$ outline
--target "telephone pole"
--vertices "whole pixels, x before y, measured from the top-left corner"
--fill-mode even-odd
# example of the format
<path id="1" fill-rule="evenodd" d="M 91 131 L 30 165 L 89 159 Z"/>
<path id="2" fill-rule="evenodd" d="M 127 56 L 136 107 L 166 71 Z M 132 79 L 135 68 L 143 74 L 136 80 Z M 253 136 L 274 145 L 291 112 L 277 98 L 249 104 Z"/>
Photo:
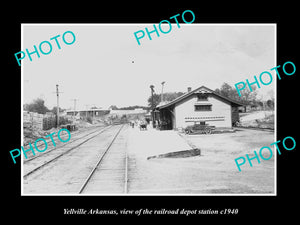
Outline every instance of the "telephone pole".
<path id="1" fill-rule="evenodd" d="M 85 105 L 86 107 L 86 120 L 88 116 L 88 106 L 90 105 Z"/>
<path id="2" fill-rule="evenodd" d="M 161 103 L 164 101 L 163 96 L 163 90 L 165 82 L 164 80 L 161 84 L 162 85 L 161 98 Z"/>
<path id="3" fill-rule="evenodd" d="M 56 93 L 57 97 L 57 104 L 56 108 L 57 106 L 56 113 L 56 117 L 57 115 L 56 119 L 57 117 L 56 122 L 57 129 L 59 126 L 59 93 L 63 93 L 64 92 L 59 92 L 58 86 L 60 85 L 56 84 L 56 92 L 52 92 L 52 93 Z"/>
<path id="4" fill-rule="evenodd" d="M 56 88 L 57 102 L 57 107 L 56 112 L 57 116 L 57 120 L 56 123 L 57 121 L 56 125 L 58 129 L 59 126 L 59 93 L 63 93 L 64 92 L 59 92 L 58 86 L 60 85 L 56 84 Z"/>
<path id="5" fill-rule="evenodd" d="M 72 99 L 70 100 L 74 101 L 74 114 L 73 114 L 75 118 L 76 105 L 76 101 L 80 99 Z"/>
<path id="6" fill-rule="evenodd" d="M 153 128 L 155 128 L 155 124 L 154 109 L 154 101 L 153 97 L 154 89 L 154 85 L 150 85 L 151 93 L 151 108 L 152 120 Z"/>
<path id="7" fill-rule="evenodd" d="M 56 84 L 56 88 L 57 100 L 57 129 L 59 126 L 59 95 L 58 84 Z"/>

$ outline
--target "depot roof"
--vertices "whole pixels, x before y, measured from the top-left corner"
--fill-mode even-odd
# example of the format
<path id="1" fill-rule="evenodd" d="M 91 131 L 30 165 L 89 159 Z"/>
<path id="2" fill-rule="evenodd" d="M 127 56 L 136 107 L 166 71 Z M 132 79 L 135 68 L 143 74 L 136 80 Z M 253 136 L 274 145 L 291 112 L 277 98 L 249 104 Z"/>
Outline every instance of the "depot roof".
<path id="1" fill-rule="evenodd" d="M 193 91 L 188 92 L 180 96 L 172 101 L 168 102 L 169 103 L 159 105 L 155 108 L 160 109 L 161 109 L 169 107 L 175 105 L 175 104 L 180 102 L 184 100 L 190 96 L 194 94 L 201 93 L 210 93 L 217 96 L 222 99 L 234 106 L 243 106 L 245 105 L 239 102 L 229 98 L 221 95 L 214 91 L 204 86 L 202 86 L 198 88 L 193 90 Z"/>

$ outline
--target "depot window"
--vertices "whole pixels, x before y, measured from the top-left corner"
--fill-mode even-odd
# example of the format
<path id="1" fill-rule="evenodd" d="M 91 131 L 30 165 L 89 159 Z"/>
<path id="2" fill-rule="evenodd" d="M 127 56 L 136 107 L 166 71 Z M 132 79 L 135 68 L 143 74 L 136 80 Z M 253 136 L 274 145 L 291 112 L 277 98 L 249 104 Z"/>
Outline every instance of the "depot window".
<path id="1" fill-rule="evenodd" d="M 208 101 L 208 97 L 207 94 L 198 94 L 197 97 L 197 101 Z"/>
<path id="2" fill-rule="evenodd" d="M 212 110 L 212 106 L 210 105 L 195 105 L 195 111 L 211 111 Z"/>

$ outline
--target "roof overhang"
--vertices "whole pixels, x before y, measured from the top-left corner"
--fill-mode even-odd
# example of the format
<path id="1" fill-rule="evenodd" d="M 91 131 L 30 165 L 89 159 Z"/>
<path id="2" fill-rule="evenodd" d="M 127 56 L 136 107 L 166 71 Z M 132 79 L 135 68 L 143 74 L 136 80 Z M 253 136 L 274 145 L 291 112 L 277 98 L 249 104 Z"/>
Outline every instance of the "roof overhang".
<path id="1" fill-rule="evenodd" d="M 156 107 L 158 110 L 170 107 L 174 107 L 176 103 L 178 103 L 192 95 L 196 94 L 200 94 L 209 93 L 215 95 L 229 103 L 233 106 L 243 106 L 245 105 L 237 101 L 221 95 L 210 89 L 204 86 L 202 86 L 192 91 L 186 93 L 180 96 L 172 101 L 167 103 L 163 105 L 160 105 Z M 207 106 L 207 103 L 206 104 Z"/>

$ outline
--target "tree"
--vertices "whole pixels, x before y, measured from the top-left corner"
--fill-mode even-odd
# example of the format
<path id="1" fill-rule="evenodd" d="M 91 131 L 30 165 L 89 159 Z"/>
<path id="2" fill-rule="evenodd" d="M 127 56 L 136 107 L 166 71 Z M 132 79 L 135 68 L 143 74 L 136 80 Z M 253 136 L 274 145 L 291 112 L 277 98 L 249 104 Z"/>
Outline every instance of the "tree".
<path id="1" fill-rule="evenodd" d="M 121 107 L 118 109 L 123 110 L 131 110 L 140 109 L 147 110 L 150 108 L 148 107 L 136 105 L 133 106 Z"/>
<path id="2" fill-rule="evenodd" d="M 264 105 L 262 101 L 257 101 L 257 104 L 262 108 L 263 108 L 263 104 Z"/>
<path id="3" fill-rule="evenodd" d="M 233 98 L 234 97 L 233 88 L 228 84 L 224 82 L 221 87 L 220 89 L 216 89 L 215 91 L 219 94 L 226 97 L 231 98 Z"/>
<path id="4" fill-rule="evenodd" d="M 268 99 L 266 103 L 267 105 L 270 109 L 274 109 L 274 100 L 270 99 L 269 100 Z"/>
<path id="5" fill-rule="evenodd" d="M 24 105 L 24 110 L 32 112 L 36 112 L 40 114 L 45 114 L 45 113 L 50 111 L 44 104 L 44 100 L 40 98 L 38 98 L 34 100 L 32 101 L 34 102 L 27 104 Z"/>
<path id="6" fill-rule="evenodd" d="M 217 89 L 214 91 L 221 95 L 232 99 L 240 102 L 244 104 L 255 104 L 257 101 L 257 90 L 256 86 L 252 86 L 252 91 L 249 90 L 249 88 L 246 88 L 241 91 L 241 96 L 239 96 L 236 89 L 232 87 L 228 84 L 224 82 L 221 87 L 220 89 Z"/>
<path id="7" fill-rule="evenodd" d="M 169 92 L 162 94 L 164 95 L 163 99 L 165 100 L 163 101 L 171 101 L 175 99 L 184 94 L 183 92 Z"/>
<path id="8" fill-rule="evenodd" d="M 155 93 L 153 93 L 153 107 L 156 107 L 160 102 L 160 95 Z M 150 107 L 151 109 L 152 101 L 152 97 L 151 95 L 148 99 L 148 104 Z"/>
<path id="9" fill-rule="evenodd" d="M 257 90 L 256 86 L 251 87 L 252 89 L 252 91 L 251 91 L 247 88 L 244 89 L 241 93 L 241 99 L 244 104 L 255 104 L 257 100 L 256 97 L 257 97 L 257 93 L 256 89 Z"/>
<path id="10" fill-rule="evenodd" d="M 169 102 L 175 99 L 184 94 L 183 92 L 167 92 L 163 94 L 163 97 L 164 101 Z M 161 101 L 161 94 L 158 94 L 154 93 L 153 96 L 153 104 L 155 108 Z M 147 101 L 148 101 L 148 104 L 151 108 L 152 101 L 152 97 L 150 96 Z"/>
<path id="11" fill-rule="evenodd" d="M 115 105 L 112 105 L 108 108 L 112 110 L 117 110 L 119 108 Z"/>
<path id="12" fill-rule="evenodd" d="M 54 115 L 55 114 L 57 113 L 57 106 L 54 106 L 51 111 Z M 59 112 L 63 112 L 63 109 L 59 107 Z"/>

